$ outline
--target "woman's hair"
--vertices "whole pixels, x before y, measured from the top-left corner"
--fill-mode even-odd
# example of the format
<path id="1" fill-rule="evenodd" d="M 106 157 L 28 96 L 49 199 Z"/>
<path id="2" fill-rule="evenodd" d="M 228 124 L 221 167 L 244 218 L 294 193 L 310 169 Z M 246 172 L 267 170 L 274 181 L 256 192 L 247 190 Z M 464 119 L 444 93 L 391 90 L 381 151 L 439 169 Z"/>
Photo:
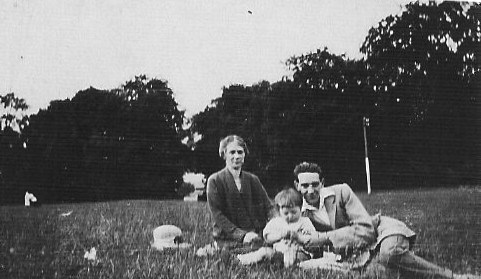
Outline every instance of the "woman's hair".
<path id="1" fill-rule="evenodd" d="M 323 177 L 323 173 L 321 167 L 315 163 L 303 162 L 302 162 L 295 167 L 294 172 L 294 176 L 296 181 L 298 181 L 298 175 L 301 173 L 307 173 L 305 172 L 313 173 L 317 173 L 319 174 L 319 178 L 322 179 Z"/>
<path id="2" fill-rule="evenodd" d="M 286 188 L 277 194 L 274 199 L 277 209 L 281 207 L 289 207 L 287 208 L 296 207 L 302 207 L 303 201 L 302 195 L 296 190 L 292 188 Z"/>
<path id="3" fill-rule="evenodd" d="M 245 154 L 248 155 L 249 153 L 246 143 L 242 137 L 235 135 L 229 135 L 221 140 L 219 146 L 219 156 L 224 159 L 225 152 L 228 144 L 235 141 L 240 146 L 244 149 Z"/>

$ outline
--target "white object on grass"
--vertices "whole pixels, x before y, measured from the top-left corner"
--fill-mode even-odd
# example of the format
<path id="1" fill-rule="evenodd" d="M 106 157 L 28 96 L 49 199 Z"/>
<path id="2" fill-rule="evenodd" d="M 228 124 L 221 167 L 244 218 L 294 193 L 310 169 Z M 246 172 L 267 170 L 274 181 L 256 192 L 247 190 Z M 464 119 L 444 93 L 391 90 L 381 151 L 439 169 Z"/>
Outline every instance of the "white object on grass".
<path id="1" fill-rule="evenodd" d="M 323 257 L 315 259 L 312 259 L 300 262 L 299 265 L 300 268 L 313 269 L 321 269 L 336 270 L 343 271 L 344 267 L 342 263 L 337 262 L 335 257 L 331 257 L 327 256 L 328 257 Z"/>
<path id="2" fill-rule="evenodd" d="M 96 251 L 95 247 L 93 247 L 89 250 L 91 251 L 86 251 L 84 255 L 84 258 L 91 261 L 95 261 L 96 259 L 96 255 L 97 251 Z"/>
<path id="3" fill-rule="evenodd" d="M 32 194 L 34 193 L 30 193 L 27 191 L 25 195 L 24 202 L 25 200 L 25 206 L 30 206 L 30 203 L 33 202 L 37 202 L 37 198 Z"/>
<path id="4" fill-rule="evenodd" d="M 334 262 L 338 262 L 341 261 L 341 255 L 330 252 L 324 252 L 323 254 L 323 258 L 327 260 L 328 261 Z"/>
<path id="5" fill-rule="evenodd" d="M 241 264 L 245 265 L 249 265 L 260 262 L 264 259 L 270 259 L 275 254 L 274 249 L 273 249 L 269 247 L 261 247 L 261 248 L 255 251 L 243 254 L 241 254 L 237 255 L 237 259 L 239 260 Z"/>
<path id="6" fill-rule="evenodd" d="M 199 248 L 196 252 L 196 255 L 200 257 L 205 257 L 209 255 L 214 255 L 216 251 L 220 250 L 219 249 L 216 241 L 212 244 L 208 244 L 203 247 Z"/>
<path id="7" fill-rule="evenodd" d="M 69 216 L 69 214 L 70 216 L 73 211 L 69 211 L 64 213 L 63 213 L 59 216 L 65 217 Z"/>
<path id="8" fill-rule="evenodd" d="M 190 194 L 184 197 L 184 201 L 189 202 L 197 202 L 198 200 L 198 195 L 195 191 Z"/>
<path id="9" fill-rule="evenodd" d="M 183 242 L 182 237 L 182 233 L 181 229 L 173 225 L 163 225 L 154 229 L 153 232 L 154 241 L 151 245 L 151 247 L 157 250 L 161 251 L 165 248 L 176 248 L 180 249 L 187 248 L 191 246 L 191 244 Z"/>

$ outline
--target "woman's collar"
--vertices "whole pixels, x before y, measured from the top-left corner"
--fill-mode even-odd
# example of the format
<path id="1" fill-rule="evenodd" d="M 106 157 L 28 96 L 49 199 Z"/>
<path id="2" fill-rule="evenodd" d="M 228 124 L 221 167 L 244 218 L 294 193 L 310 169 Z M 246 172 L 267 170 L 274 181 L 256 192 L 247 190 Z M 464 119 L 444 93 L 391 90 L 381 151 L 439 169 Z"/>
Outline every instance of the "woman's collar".
<path id="1" fill-rule="evenodd" d="M 242 169 L 241 168 L 237 170 L 229 166 L 226 166 L 227 170 L 235 177 L 240 177 L 241 171 Z"/>

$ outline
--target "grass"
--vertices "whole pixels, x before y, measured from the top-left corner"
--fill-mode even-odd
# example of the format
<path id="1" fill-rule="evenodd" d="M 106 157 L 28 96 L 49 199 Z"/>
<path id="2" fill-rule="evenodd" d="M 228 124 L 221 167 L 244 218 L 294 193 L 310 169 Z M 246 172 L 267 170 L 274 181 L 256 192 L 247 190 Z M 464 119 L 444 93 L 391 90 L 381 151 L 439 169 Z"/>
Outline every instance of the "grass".
<path id="1" fill-rule="evenodd" d="M 0 278 L 277 278 L 370 278 L 378 275 L 353 272 L 346 274 L 317 270 L 302 270 L 298 268 L 283 268 L 279 262 L 263 263 L 250 267 L 240 266 L 232 255 L 216 255 L 201 259 L 195 256 L 196 249 L 211 242 L 211 220 L 206 203 L 185 203 L 181 201 L 149 201 L 151 200 L 96 203 L 44 205 L 38 208 L 26 208 L 22 206 L 0 206 Z M 413 250 L 419 255 L 431 261 L 460 273 L 481 273 L 481 189 L 464 187 L 453 189 L 388 191 L 374 193 L 369 196 L 360 192 L 360 197 L 371 214 L 379 212 L 402 220 L 418 233 L 417 243 Z M 194 245 L 189 249 L 156 251 L 150 248 L 153 228 L 163 224 L 172 224 L 181 228 L 187 241 Z M 97 249 L 97 261 L 87 261 L 83 256 L 92 246 Z M 62 217 L 61 213 L 73 211 L 70 216 Z"/>

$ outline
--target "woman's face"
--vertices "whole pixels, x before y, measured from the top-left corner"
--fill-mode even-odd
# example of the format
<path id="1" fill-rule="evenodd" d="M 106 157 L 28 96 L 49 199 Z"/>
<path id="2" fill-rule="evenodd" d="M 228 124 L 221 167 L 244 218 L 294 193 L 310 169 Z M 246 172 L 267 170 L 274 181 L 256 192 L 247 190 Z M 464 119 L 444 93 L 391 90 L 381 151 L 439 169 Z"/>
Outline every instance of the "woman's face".
<path id="1" fill-rule="evenodd" d="M 245 154 L 244 150 L 235 140 L 227 145 L 225 152 L 225 157 L 226 165 L 227 167 L 231 167 L 234 169 L 240 169 L 242 166 L 244 162 Z"/>

